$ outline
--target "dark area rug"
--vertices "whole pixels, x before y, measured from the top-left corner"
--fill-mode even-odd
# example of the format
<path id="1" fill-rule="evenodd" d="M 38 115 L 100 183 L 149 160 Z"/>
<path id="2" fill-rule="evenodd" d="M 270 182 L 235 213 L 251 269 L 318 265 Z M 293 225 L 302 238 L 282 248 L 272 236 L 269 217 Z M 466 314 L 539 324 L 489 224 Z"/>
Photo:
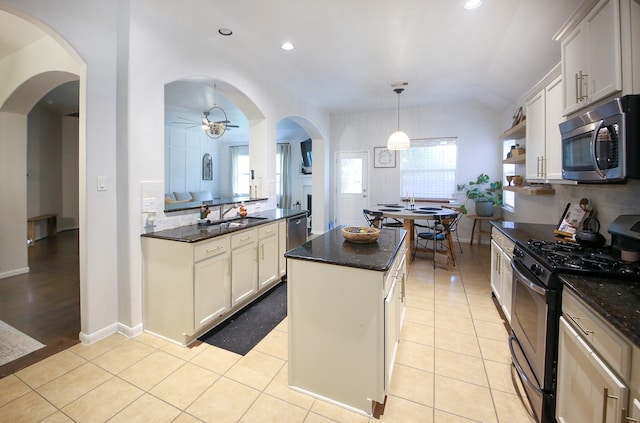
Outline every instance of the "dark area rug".
<path id="1" fill-rule="evenodd" d="M 199 338 L 200 341 L 243 355 L 247 353 L 285 318 L 287 314 L 287 282 L 281 282 L 257 300 L 240 310 L 226 321 Z"/>

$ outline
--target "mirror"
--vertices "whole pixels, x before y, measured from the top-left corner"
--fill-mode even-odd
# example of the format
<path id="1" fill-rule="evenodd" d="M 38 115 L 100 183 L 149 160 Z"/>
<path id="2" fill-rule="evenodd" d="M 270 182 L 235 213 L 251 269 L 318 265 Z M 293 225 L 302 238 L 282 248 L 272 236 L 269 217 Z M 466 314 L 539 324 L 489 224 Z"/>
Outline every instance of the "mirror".
<path id="1" fill-rule="evenodd" d="M 204 78 L 173 81 L 165 85 L 165 211 L 172 211 L 197 208 L 203 204 L 216 205 L 249 200 L 248 196 L 233 197 L 231 174 L 231 146 L 248 146 L 248 119 L 230 98 L 242 96 L 235 88 L 222 82 Z M 203 128 L 203 118 L 208 119 L 216 128 L 207 135 Z M 221 126 L 224 130 L 222 134 L 215 133 Z"/>

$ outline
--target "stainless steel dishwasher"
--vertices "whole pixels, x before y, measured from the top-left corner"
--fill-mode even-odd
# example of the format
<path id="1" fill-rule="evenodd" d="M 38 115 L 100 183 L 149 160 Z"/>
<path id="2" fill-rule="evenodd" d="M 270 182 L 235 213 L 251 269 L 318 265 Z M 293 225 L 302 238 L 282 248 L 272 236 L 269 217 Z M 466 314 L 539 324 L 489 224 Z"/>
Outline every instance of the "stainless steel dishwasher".
<path id="1" fill-rule="evenodd" d="M 292 249 L 306 242 L 307 240 L 307 219 L 306 215 L 299 215 L 287 219 L 287 251 Z"/>

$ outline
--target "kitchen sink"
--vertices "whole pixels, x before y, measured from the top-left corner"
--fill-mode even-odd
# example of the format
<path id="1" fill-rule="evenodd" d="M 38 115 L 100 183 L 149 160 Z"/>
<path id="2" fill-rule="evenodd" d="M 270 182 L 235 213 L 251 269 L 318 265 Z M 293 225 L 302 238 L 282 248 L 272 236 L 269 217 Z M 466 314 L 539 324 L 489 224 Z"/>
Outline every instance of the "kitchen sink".
<path id="1" fill-rule="evenodd" d="M 254 224 L 258 223 L 267 219 L 266 217 L 260 217 L 250 216 L 248 217 L 237 217 L 219 221 L 214 221 L 200 224 L 206 226 L 216 226 L 222 228 L 232 228 L 243 227 Z"/>

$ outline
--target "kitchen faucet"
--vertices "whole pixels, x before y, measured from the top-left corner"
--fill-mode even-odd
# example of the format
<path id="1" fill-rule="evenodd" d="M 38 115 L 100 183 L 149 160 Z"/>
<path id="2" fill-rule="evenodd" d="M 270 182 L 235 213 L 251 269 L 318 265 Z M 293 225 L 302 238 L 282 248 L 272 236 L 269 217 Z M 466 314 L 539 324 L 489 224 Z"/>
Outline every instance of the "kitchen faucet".
<path id="1" fill-rule="evenodd" d="M 220 219 L 223 219 L 226 214 L 233 210 L 237 209 L 239 203 L 234 203 L 225 211 L 221 214 Z"/>

